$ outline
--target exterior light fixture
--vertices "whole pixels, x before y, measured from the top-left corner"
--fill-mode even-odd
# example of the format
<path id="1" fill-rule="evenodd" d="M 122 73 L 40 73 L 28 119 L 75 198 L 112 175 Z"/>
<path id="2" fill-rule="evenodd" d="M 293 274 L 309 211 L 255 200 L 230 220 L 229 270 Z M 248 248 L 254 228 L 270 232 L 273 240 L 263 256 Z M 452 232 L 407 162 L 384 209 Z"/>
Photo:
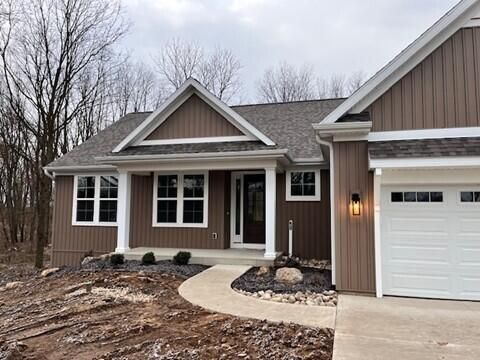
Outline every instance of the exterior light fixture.
<path id="1" fill-rule="evenodd" d="M 361 212 L 361 201 L 360 194 L 358 193 L 352 193 L 351 197 L 350 206 L 351 214 L 354 216 L 360 216 Z"/>

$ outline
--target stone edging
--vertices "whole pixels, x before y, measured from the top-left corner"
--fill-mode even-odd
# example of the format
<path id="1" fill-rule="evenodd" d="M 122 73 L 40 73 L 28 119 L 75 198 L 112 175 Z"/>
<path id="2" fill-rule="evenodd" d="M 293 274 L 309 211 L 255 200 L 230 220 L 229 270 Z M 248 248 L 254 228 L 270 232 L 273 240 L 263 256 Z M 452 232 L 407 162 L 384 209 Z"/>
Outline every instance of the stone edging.
<path id="1" fill-rule="evenodd" d="M 303 292 L 298 292 L 294 294 L 284 293 L 276 293 L 270 290 L 254 292 L 250 292 L 234 288 L 235 291 L 243 295 L 266 301 L 271 301 L 279 303 L 293 304 L 311 306 L 319 306 L 336 307 L 338 300 L 338 296 L 336 291 L 332 290 L 325 291 L 322 293 L 313 293 L 309 291 Z"/>

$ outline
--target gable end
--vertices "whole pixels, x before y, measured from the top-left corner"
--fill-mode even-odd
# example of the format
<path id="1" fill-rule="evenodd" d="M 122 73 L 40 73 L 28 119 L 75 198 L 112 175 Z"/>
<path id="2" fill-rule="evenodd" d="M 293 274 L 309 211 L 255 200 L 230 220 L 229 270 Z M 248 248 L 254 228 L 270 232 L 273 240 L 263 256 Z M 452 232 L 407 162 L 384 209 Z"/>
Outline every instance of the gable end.
<path id="1" fill-rule="evenodd" d="M 241 136 L 244 134 L 220 114 L 207 104 L 195 94 L 193 94 L 159 126 L 150 133 L 144 140 L 160 140 L 169 139 L 218 137 Z"/>

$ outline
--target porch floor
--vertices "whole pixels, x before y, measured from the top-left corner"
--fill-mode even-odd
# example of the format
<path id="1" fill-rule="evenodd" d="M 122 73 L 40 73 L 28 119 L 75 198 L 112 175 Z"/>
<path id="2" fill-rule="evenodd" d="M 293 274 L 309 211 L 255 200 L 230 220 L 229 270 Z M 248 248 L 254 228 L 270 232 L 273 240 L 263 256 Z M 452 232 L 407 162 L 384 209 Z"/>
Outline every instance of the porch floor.
<path id="1" fill-rule="evenodd" d="M 239 265 L 262 266 L 270 266 L 274 264 L 275 259 L 266 259 L 264 256 L 264 250 L 244 249 L 192 249 L 170 248 L 160 248 L 138 247 L 127 250 L 124 255 L 126 260 L 140 260 L 145 253 L 150 252 L 154 252 L 156 260 L 170 260 L 180 251 L 187 251 L 191 253 L 190 263 L 195 264 L 199 264 L 211 266 L 220 264 L 225 265 Z M 277 252 L 277 258 L 281 256 L 281 252 Z"/>

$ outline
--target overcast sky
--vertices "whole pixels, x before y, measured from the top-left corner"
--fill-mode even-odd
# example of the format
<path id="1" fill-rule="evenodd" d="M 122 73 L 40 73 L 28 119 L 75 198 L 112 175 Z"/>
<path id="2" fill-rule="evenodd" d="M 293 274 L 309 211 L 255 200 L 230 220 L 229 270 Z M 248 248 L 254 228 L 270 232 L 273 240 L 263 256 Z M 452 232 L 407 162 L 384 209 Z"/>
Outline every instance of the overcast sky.
<path id="1" fill-rule="evenodd" d="M 369 75 L 376 72 L 459 1 L 457 0 L 347 0 L 339 1 L 317 0 L 124 0 L 127 15 L 132 23 L 132 29 L 122 44 L 139 60 L 148 59 L 173 37 L 177 37 L 200 44 L 207 49 L 219 46 L 231 49 L 242 63 L 243 94 L 242 102 L 256 101 L 255 83 L 265 69 L 283 60 L 296 65 L 311 64 L 319 76 L 327 77 L 332 74 L 348 74 L 362 69 Z"/>

